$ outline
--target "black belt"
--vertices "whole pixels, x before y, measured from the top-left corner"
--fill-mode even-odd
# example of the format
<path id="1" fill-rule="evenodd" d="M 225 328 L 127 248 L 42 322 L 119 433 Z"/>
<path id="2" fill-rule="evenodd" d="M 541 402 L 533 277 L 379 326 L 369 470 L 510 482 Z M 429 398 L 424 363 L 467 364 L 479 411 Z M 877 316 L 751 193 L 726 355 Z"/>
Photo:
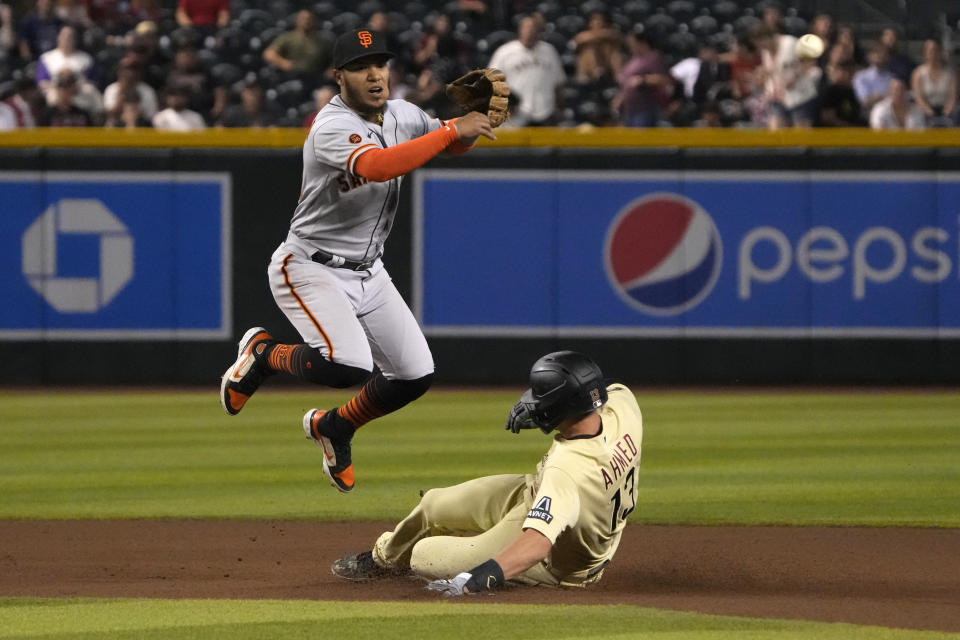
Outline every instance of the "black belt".
<path id="1" fill-rule="evenodd" d="M 311 260 L 323 265 L 338 268 L 342 268 L 354 271 L 361 271 L 370 269 L 374 264 L 376 259 L 365 262 L 360 262 L 349 260 L 322 250 L 318 250 L 311 256 Z"/>

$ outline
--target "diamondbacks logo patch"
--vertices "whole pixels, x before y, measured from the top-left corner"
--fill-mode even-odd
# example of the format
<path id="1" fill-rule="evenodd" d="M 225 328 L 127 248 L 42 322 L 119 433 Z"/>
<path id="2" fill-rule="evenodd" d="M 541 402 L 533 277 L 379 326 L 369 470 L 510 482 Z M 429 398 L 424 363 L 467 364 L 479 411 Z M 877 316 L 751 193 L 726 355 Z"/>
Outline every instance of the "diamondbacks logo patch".
<path id="1" fill-rule="evenodd" d="M 359 134 L 354 133 L 349 135 L 349 142 L 355 144 L 361 142 L 362 138 Z"/>
<path id="2" fill-rule="evenodd" d="M 527 517 L 530 518 L 540 519 L 548 524 L 551 523 L 554 517 L 550 512 L 551 508 L 552 500 L 549 496 L 543 496 L 538 502 L 528 513 Z"/>

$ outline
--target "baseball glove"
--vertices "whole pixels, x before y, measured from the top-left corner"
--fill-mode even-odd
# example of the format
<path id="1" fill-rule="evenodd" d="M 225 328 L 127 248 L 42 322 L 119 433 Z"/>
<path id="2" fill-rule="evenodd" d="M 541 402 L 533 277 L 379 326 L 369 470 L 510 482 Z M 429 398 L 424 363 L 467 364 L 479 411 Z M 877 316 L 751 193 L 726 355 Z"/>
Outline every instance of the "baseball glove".
<path id="1" fill-rule="evenodd" d="M 446 88 L 446 95 L 466 112 L 475 111 L 486 113 L 493 127 L 497 127 L 504 123 L 509 116 L 508 107 L 508 98 L 510 91 L 504 72 L 494 68 L 487 68 L 472 71 L 449 83 Z"/>

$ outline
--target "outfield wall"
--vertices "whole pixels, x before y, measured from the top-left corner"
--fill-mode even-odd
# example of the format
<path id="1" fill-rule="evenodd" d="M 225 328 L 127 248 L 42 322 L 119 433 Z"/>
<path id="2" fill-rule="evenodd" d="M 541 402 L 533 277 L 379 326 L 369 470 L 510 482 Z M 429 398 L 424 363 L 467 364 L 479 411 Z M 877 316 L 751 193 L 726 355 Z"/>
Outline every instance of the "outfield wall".
<path id="1" fill-rule="evenodd" d="M 954 362 L 960 350 L 960 139 L 952 132 L 895 137 L 859 131 L 788 133 L 677 132 L 521 130 L 459 158 L 438 160 L 403 183 L 401 209 L 384 258 L 396 283 L 426 328 L 443 382 L 520 384 L 531 361 L 547 349 L 574 348 L 593 353 L 611 375 L 642 383 L 944 383 L 960 381 Z M 234 336 L 259 323 L 288 340 L 297 337 L 273 303 L 264 274 L 269 255 L 284 236 L 300 187 L 300 132 L 211 132 L 207 138 L 78 133 L 39 131 L 0 140 L 0 272 L 0 351 L 3 383 L 215 383 L 235 351 Z"/>

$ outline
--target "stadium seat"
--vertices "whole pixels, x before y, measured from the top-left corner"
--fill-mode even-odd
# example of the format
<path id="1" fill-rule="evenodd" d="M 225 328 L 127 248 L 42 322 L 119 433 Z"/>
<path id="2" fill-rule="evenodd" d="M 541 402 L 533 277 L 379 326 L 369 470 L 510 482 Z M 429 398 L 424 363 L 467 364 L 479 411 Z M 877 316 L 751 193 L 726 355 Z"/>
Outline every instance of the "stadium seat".
<path id="1" fill-rule="evenodd" d="M 646 0 L 627 0 L 619 9 L 635 23 L 640 23 L 649 15 L 651 10 L 650 3 Z"/>
<path id="2" fill-rule="evenodd" d="M 568 14 L 558 17 L 554 22 L 557 31 L 567 38 L 571 38 L 581 31 L 585 28 L 585 21 L 582 16 L 575 14 Z"/>
<path id="3" fill-rule="evenodd" d="M 741 14 L 741 9 L 739 5 L 732 0 L 718 0 L 713 6 L 710 13 L 721 22 L 732 22 Z"/>
<path id="4" fill-rule="evenodd" d="M 735 31 L 739 33 L 749 33 L 763 23 L 754 13 L 753 9 L 747 8 L 740 17 L 735 20 L 733 24 Z"/>
<path id="5" fill-rule="evenodd" d="M 676 20 L 665 12 L 665 9 L 661 7 L 657 12 L 650 16 L 643 22 L 645 30 L 658 39 L 663 39 L 676 28 Z"/>
<path id="6" fill-rule="evenodd" d="M 320 22 L 328 21 L 332 20 L 340 12 L 335 3 L 327 0 L 315 3 L 312 7 L 312 11 Z"/>
<path id="7" fill-rule="evenodd" d="M 693 18 L 696 13 L 696 5 L 690 0 L 671 0 L 666 6 L 667 12 L 677 23 L 686 22 Z"/>
<path id="8" fill-rule="evenodd" d="M 302 81 L 298 79 L 291 79 L 276 85 L 276 102 L 285 109 L 291 108 L 295 108 L 303 102 L 306 97 L 304 85 Z"/>
<path id="9" fill-rule="evenodd" d="M 689 26 L 692 33 L 701 38 L 706 38 L 716 33 L 719 28 L 719 24 L 716 18 L 709 14 L 709 10 L 704 7 L 699 15 L 695 17 L 689 22 Z"/>
<path id="10" fill-rule="evenodd" d="M 670 53 L 678 60 L 689 57 L 696 56 L 699 42 L 697 36 L 690 32 L 688 25 L 682 23 L 677 26 L 677 30 L 673 33 L 669 35 L 666 42 Z"/>
<path id="11" fill-rule="evenodd" d="M 364 23 L 361 16 L 353 12 L 345 11 L 340 13 L 331 19 L 333 30 L 338 34 L 358 28 Z"/>
<path id="12" fill-rule="evenodd" d="M 216 86 L 226 86 L 233 85 L 243 77 L 243 72 L 239 66 L 225 62 L 220 62 L 215 64 L 211 67 L 210 72 Z"/>
<path id="13" fill-rule="evenodd" d="M 787 11 L 782 21 L 784 32 L 794 36 L 800 36 L 806 33 L 808 25 L 806 20 L 798 15 L 796 8 L 790 8 Z"/>

